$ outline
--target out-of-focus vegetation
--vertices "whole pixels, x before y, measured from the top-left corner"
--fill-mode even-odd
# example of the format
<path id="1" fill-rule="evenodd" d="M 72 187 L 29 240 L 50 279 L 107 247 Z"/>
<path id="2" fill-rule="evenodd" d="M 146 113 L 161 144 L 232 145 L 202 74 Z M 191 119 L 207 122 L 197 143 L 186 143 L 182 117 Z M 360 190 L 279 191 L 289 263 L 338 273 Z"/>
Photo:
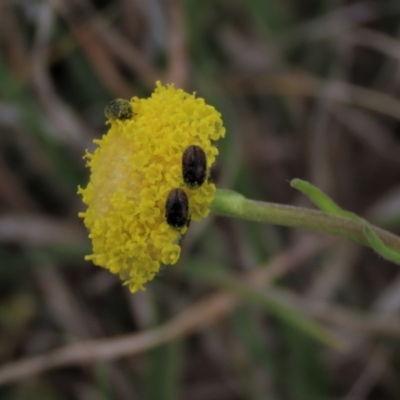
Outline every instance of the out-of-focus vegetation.
<path id="1" fill-rule="evenodd" d="M 182 244 L 184 253 L 178 265 L 163 269 L 145 291 L 132 296 L 115 276 L 82 260 L 91 247 L 78 213 L 83 208 L 76 189 L 87 182 L 87 174 L 82 157 L 86 148 L 93 149 L 92 140 L 106 132 L 103 109 L 112 98 L 149 95 L 157 79 L 198 93 L 222 112 L 228 134 L 219 146 L 220 157 L 212 172 L 217 186 L 233 189 L 255 199 L 312 207 L 288 182 L 295 177 L 306 179 L 323 190 L 341 206 L 391 231 L 400 233 L 400 5 L 397 1 L 279 0 L 5 0 L 0 2 L 0 398 L 7 400 L 131 400 L 214 399 L 223 400 L 294 399 L 396 400 L 400 398 L 400 320 L 400 267 L 382 260 L 369 249 L 309 232 L 212 217 L 191 227 Z"/>

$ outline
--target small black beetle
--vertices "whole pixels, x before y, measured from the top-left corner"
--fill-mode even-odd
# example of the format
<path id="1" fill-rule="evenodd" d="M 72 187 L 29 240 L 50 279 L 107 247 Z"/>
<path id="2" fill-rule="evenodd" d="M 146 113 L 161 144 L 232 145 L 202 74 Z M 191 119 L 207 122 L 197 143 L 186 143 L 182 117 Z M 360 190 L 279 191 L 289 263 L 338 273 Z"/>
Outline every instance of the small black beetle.
<path id="1" fill-rule="evenodd" d="M 182 159 L 182 169 L 183 179 L 186 185 L 190 188 L 196 188 L 201 186 L 204 182 L 206 178 L 207 174 L 207 165 L 206 156 L 204 150 L 200 146 L 192 145 L 187 147 L 183 154 Z"/>
<path id="2" fill-rule="evenodd" d="M 124 120 L 130 119 L 132 117 L 133 113 L 132 107 L 129 101 L 124 99 L 114 99 L 106 106 L 105 110 L 105 114 L 106 118 Z"/>
<path id="3" fill-rule="evenodd" d="M 166 202 L 165 215 L 166 220 L 168 224 L 172 227 L 176 229 L 180 229 L 185 226 L 189 226 L 190 221 L 189 210 L 189 203 L 188 198 L 185 192 L 181 189 L 174 189 L 169 192 L 168 197 Z"/>

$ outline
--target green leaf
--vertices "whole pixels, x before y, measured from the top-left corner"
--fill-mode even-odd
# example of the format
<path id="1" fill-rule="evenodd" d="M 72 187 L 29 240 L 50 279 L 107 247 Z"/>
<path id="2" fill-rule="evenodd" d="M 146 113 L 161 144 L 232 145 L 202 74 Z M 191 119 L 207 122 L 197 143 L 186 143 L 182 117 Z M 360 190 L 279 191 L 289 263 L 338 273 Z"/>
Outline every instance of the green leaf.
<path id="1" fill-rule="evenodd" d="M 147 368 L 145 382 L 146 385 L 144 398 L 147 400 L 172 400 L 177 398 L 179 383 L 179 378 L 182 372 L 183 352 L 183 342 L 180 340 L 175 340 L 164 345 L 156 347 L 147 353 Z"/>
<path id="2" fill-rule="evenodd" d="M 318 188 L 306 181 L 299 179 L 293 179 L 290 183 L 290 185 L 301 192 L 305 195 L 322 211 L 349 219 L 359 222 L 363 222 L 364 220 L 353 213 L 344 210 L 340 207 L 329 197 Z"/>
<path id="3" fill-rule="evenodd" d="M 254 363 L 260 366 L 264 371 L 267 374 L 276 376 L 278 372 L 274 358 L 273 352 L 271 350 L 268 343 L 265 339 L 265 334 L 257 319 L 259 314 L 252 312 L 250 306 L 246 305 L 242 305 L 236 309 L 231 318 L 234 330 L 247 350 Z"/>
<path id="4" fill-rule="evenodd" d="M 311 340 L 311 338 L 298 331 L 293 330 L 288 324 L 282 322 L 280 331 L 281 337 L 285 342 L 286 356 L 281 363 L 280 379 L 286 394 L 285 398 L 298 400 L 299 399 L 329 399 L 329 394 L 328 373 L 324 359 L 320 352 L 317 348 L 316 343 Z"/>
<path id="5" fill-rule="evenodd" d="M 385 259 L 393 262 L 400 265 L 400 253 L 391 249 L 387 247 L 372 229 L 366 224 L 364 228 L 364 234 L 368 241 L 371 247 L 380 255 Z"/>
<path id="6" fill-rule="evenodd" d="M 293 179 L 291 182 L 291 186 L 297 189 L 310 198 L 311 201 L 322 211 L 356 221 L 364 224 L 363 234 L 366 237 L 371 248 L 384 258 L 397 264 L 400 264 L 400 253 L 387 247 L 382 241 L 371 227 L 367 221 L 353 213 L 346 211 L 341 208 L 331 199 L 319 189 L 308 182 L 298 179 Z"/>

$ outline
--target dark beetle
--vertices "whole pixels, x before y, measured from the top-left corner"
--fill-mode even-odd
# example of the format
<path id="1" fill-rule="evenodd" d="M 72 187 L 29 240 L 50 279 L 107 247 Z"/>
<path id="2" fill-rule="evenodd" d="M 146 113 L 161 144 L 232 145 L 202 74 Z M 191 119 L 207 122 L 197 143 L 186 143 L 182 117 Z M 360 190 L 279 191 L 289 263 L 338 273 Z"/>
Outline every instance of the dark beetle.
<path id="1" fill-rule="evenodd" d="M 114 99 L 106 106 L 105 110 L 105 114 L 106 118 L 124 120 L 130 119 L 132 117 L 133 113 L 132 107 L 129 101 L 124 99 Z"/>
<path id="2" fill-rule="evenodd" d="M 182 159 L 182 169 L 183 179 L 186 185 L 190 188 L 196 188 L 201 186 L 204 182 L 206 178 L 207 174 L 207 162 L 205 152 L 200 146 L 192 145 L 187 147 L 183 154 Z"/>
<path id="3" fill-rule="evenodd" d="M 189 226 L 190 221 L 189 212 L 189 203 L 188 198 L 185 192 L 181 189 L 174 189 L 169 192 L 166 203 L 165 213 L 165 217 L 168 224 L 172 227 L 176 229 L 180 229 L 185 226 Z"/>

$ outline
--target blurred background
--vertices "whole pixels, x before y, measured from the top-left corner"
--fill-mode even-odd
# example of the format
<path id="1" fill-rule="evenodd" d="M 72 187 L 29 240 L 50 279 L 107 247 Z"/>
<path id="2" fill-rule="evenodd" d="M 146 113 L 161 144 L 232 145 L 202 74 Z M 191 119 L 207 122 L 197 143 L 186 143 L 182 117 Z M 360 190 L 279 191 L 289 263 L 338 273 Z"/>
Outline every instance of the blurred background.
<path id="1" fill-rule="evenodd" d="M 322 189 L 343 207 L 386 229 L 400 233 L 400 1 L 269 0 L 0 0 L 0 400 L 129 400 L 215 399 L 228 400 L 294 399 L 394 400 L 400 398 L 400 278 L 398 266 L 384 261 L 367 248 L 306 231 L 212 217 L 191 226 L 182 244 L 183 256 L 177 265 L 163 269 L 146 291 L 131 295 L 116 277 L 82 259 L 91 250 L 87 234 L 77 213 L 83 209 L 76 187 L 86 185 L 88 174 L 82 157 L 86 148 L 93 149 L 92 141 L 106 132 L 103 109 L 112 98 L 150 95 L 158 79 L 196 93 L 222 112 L 228 136 L 219 143 L 220 156 L 212 172 L 217 186 L 234 189 L 254 199 L 309 207 L 313 206 L 288 184 L 295 177 L 306 179 Z"/>

